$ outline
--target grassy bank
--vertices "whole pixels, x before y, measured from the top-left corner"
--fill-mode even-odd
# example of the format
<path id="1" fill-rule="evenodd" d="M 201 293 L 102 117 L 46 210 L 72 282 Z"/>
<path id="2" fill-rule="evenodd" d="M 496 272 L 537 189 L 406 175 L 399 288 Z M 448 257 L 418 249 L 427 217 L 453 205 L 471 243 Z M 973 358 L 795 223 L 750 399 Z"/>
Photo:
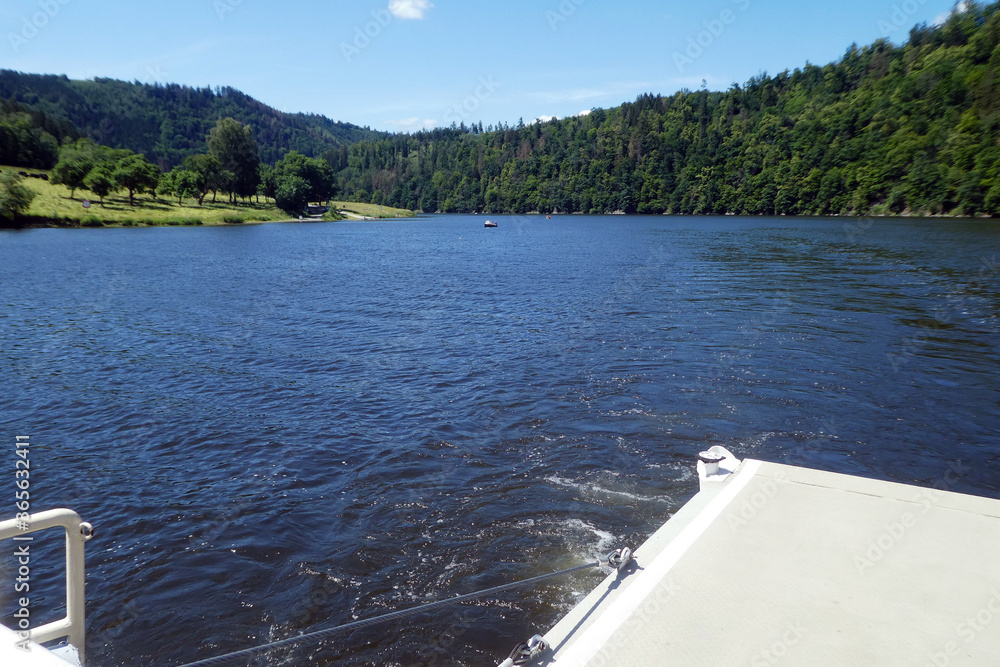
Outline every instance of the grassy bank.
<path id="1" fill-rule="evenodd" d="M 39 178 L 27 177 L 21 183 L 37 193 L 27 214 L 17 220 L 17 225 L 73 227 L 215 225 L 290 220 L 290 216 L 276 207 L 272 199 L 234 205 L 228 203 L 226 195 L 220 195 L 219 200 L 213 203 L 209 195 L 200 207 L 195 199 L 186 197 L 180 205 L 175 198 L 145 194 L 135 195 L 135 206 L 130 205 L 127 193 L 121 192 L 105 197 L 103 206 L 95 195 L 84 189 L 77 189 L 71 199 L 69 188 Z M 414 213 L 406 209 L 352 202 L 332 202 L 332 211 L 322 217 L 326 221 L 342 219 L 335 211 L 344 211 L 355 216 L 374 218 L 412 217 Z M 30 174 L 49 174 L 42 170 L 0 166 L 0 172 L 9 169 Z M 89 207 L 84 206 L 85 201 L 91 202 Z"/>
<path id="2" fill-rule="evenodd" d="M 233 205 L 229 204 L 225 195 L 220 195 L 220 201 L 212 203 L 210 194 L 199 207 L 196 199 L 185 199 L 182 205 L 178 205 L 176 198 L 161 197 L 148 194 L 136 195 L 134 207 L 129 204 L 127 193 L 119 193 L 106 197 L 102 207 L 97 196 L 85 190 L 77 189 L 72 199 L 68 188 L 37 178 L 23 178 L 22 183 L 37 193 L 27 214 L 18 220 L 18 224 L 33 226 L 89 227 L 116 226 L 214 225 L 285 220 L 290 217 L 275 207 L 273 201 Z M 37 170 L 0 166 L 0 170 L 12 169 L 18 172 L 47 173 Z M 90 208 L 84 207 L 84 200 L 90 200 Z"/>
<path id="3" fill-rule="evenodd" d="M 332 210 L 343 211 L 364 217 L 375 218 L 413 217 L 414 213 L 410 210 L 372 204 L 340 201 L 331 202 Z"/>

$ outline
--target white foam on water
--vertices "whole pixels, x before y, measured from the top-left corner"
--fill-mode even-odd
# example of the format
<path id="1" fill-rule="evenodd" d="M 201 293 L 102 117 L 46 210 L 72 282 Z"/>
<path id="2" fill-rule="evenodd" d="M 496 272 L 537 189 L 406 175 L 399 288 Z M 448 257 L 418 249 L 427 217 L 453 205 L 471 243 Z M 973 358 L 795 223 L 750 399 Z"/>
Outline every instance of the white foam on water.
<path id="1" fill-rule="evenodd" d="M 579 519 L 569 519 L 561 523 L 563 526 L 577 532 L 585 533 L 589 533 L 597 537 L 597 541 L 593 546 L 588 554 L 591 555 L 603 556 L 618 541 L 618 537 L 611 533 L 600 529 L 585 520 Z"/>
<path id="2" fill-rule="evenodd" d="M 553 475 L 543 478 L 548 482 L 568 488 L 573 488 L 594 495 L 606 495 L 622 497 L 639 502 L 648 502 L 669 503 L 673 502 L 672 498 L 663 495 L 655 496 L 645 496 L 622 490 L 610 489 L 600 486 L 594 483 L 582 483 Z"/>
<path id="3" fill-rule="evenodd" d="M 685 482 L 696 478 L 695 469 L 689 466 L 686 466 L 681 469 L 681 475 L 677 480 L 681 482 Z"/>

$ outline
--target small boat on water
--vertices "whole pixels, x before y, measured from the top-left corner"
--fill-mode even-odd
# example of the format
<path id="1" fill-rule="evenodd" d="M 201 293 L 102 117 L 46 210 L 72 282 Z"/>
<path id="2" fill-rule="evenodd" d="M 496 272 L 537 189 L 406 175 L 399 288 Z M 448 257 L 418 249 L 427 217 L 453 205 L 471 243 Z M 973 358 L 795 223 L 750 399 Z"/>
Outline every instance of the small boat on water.
<path id="1" fill-rule="evenodd" d="M 486 228 L 494 228 L 498 227 L 498 226 L 497 222 L 489 220 L 486 220 L 484 224 L 485 229 Z"/>

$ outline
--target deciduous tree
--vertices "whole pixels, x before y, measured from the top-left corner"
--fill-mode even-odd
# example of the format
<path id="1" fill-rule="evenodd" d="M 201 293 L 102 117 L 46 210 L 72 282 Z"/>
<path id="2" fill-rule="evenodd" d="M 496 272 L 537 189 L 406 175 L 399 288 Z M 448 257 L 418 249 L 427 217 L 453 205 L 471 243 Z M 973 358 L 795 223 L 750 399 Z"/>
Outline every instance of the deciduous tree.
<path id="1" fill-rule="evenodd" d="M 94 141 L 88 138 L 82 138 L 61 148 L 59 154 L 59 161 L 52 170 L 50 181 L 55 184 L 62 184 L 71 189 L 70 199 L 74 198 L 75 190 L 84 187 L 84 180 L 97 163 L 98 159 L 98 146 Z"/>
<path id="2" fill-rule="evenodd" d="M 209 133 L 208 142 L 210 154 L 218 160 L 224 170 L 231 172 L 233 176 L 231 193 L 235 202 L 235 196 L 250 197 L 255 193 L 259 180 L 259 168 L 258 147 L 250 127 L 232 118 L 222 118 Z"/>
<path id="3" fill-rule="evenodd" d="M 202 192 L 204 180 L 201 174 L 183 168 L 177 167 L 161 177 L 157 189 L 157 193 L 178 196 L 178 205 L 182 205 L 184 197 L 198 197 Z"/>
<path id="4" fill-rule="evenodd" d="M 283 160 L 276 164 L 270 177 L 274 179 L 275 188 L 280 183 L 290 177 L 298 177 L 307 183 L 306 197 L 308 202 L 323 202 L 329 200 L 335 193 L 334 175 L 329 165 L 325 160 L 317 158 L 309 158 L 293 150 L 285 156 Z"/>
<path id="5" fill-rule="evenodd" d="M 0 217 L 9 221 L 27 212 L 37 193 L 33 190 L 23 185 L 21 177 L 12 170 L 8 169 L 0 173 Z"/>
<path id="6" fill-rule="evenodd" d="M 112 176 L 115 182 L 119 187 L 128 190 L 130 205 L 134 206 L 134 193 L 141 193 L 146 191 L 155 192 L 161 173 L 157 167 L 149 162 L 143 155 L 133 154 L 120 160 L 115 164 Z"/>
<path id="7" fill-rule="evenodd" d="M 199 175 L 198 205 L 202 205 L 205 197 L 209 191 L 215 193 L 226 185 L 223 168 L 217 157 L 207 154 L 197 154 L 184 159 L 184 169 Z M 213 202 L 216 197 L 213 193 Z"/>
<path id="8" fill-rule="evenodd" d="M 302 215 L 310 199 L 309 195 L 310 185 L 305 179 L 294 175 L 283 175 L 278 177 L 275 196 L 276 205 L 282 210 L 291 215 Z"/>
<path id="9" fill-rule="evenodd" d="M 98 195 L 102 208 L 104 205 L 104 197 L 110 194 L 118 189 L 110 164 L 105 164 L 97 166 L 88 173 L 84 180 L 84 186 L 93 193 Z"/>

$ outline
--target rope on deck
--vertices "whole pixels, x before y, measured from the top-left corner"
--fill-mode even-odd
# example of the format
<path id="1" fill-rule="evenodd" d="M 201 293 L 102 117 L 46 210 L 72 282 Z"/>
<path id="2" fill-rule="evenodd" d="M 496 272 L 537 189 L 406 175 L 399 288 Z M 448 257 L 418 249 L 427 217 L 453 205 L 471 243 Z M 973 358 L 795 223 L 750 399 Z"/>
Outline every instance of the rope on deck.
<path id="1" fill-rule="evenodd" d="M 245 660 L 279 648 L 289 647 L 306 642 L 315 642 L 342 633 L 365 628 L 433 610 L 444 606 L 488 596 L 587 569 L 596 568 L 606 565 L 621 571 L 628 565 L 632 558 L 630 549 L 626 548 L 612 553 L 605 559 L 491 588 L 373 617 L 322 630 L 302 634 L 263 645 L 242 650 L 185 664 L 177 667 L 216 667 L 238 660 Z"/>

